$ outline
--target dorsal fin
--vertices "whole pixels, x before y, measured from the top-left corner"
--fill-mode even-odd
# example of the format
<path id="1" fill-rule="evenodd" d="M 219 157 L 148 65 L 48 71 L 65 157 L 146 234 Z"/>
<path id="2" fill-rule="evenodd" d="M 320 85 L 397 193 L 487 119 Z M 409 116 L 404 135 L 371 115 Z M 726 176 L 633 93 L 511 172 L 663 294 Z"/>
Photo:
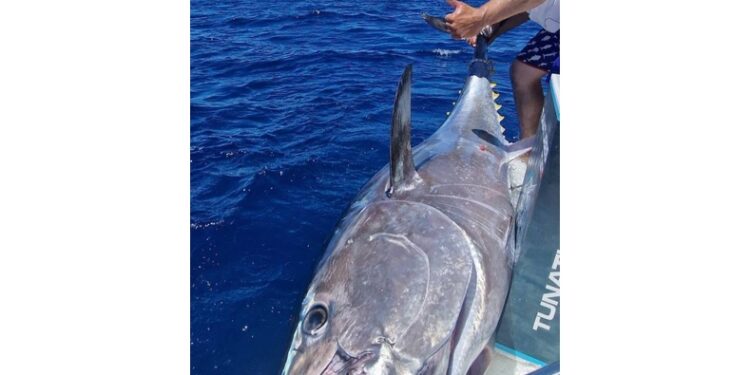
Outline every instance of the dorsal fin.
<path id="1" fill-rule="evenodd" d="M 395 100 L 391 126 L 390 153 L 390 178 L 388 188 L 386 192 L 389 197 L 401 191 L 410 190 L 420 180 L 415 168 L 412 155 L 411 144 L 411 81 L 412 65 L 408 64 L 401 77 L 398 87 Z"/>

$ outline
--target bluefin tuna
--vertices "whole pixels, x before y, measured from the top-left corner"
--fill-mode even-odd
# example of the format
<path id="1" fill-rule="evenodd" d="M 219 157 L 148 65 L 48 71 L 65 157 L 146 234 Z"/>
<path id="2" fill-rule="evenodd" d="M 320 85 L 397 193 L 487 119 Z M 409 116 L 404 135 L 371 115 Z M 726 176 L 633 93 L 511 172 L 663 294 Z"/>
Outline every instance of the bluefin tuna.
<path id="1" fill-rule="evenodd" d="M 488 351 L 508 293 L 514 261 L 514 225 L 515 215 L 509 168 L 510 162 L 530 150 L 530 142 L 508 143 L 502 135 L 495 93 L 489 79 L 493 69 L 480 45 L 458 102 L 443 125 L 412 152 L 411 141 L 411 65 L 407 66 L 398 85 L 391 124 L 390 162 L 364 186 L 336 228 L 302 304 L 300 316 L 283 371 L 284 375 L 481 374 L 488 365 Z"/>

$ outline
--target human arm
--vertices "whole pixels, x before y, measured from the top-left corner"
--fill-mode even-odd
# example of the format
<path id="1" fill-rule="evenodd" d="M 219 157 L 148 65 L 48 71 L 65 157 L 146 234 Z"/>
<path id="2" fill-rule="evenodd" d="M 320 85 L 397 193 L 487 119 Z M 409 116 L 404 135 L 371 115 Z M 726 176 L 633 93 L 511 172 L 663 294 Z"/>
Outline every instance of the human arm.
<path id="1" fill-rule="evenodd" d="M 524 23 L 529 20 L 528 13 L 522 12 L 504 20 L 492 25 L 491 33 L 487 35 L 488 43 L 492 43 L 497 37 Z"/>
<path id="2" fill-rule="evenodd" d="M 488 44 L 491 44 L 499 36 L 524 23 L 530 18 L 527 12 L 522 12 L 504 20 L 494 24 L 487 30 L 483 29 L 482 33 L 487 39 Z M 467 42 L 472 46 L 476 46 L 476 36 L 467 38 Z"/>
<path id="3" fill-rule="evenodd" d="M 497 23 L 517 14 L 525 12 L 534 8 L 544 2 L 544 0 L 490 0 L 479 8 L 475 8 L 467 4 L 457 0 L 446 0 L 454 8 L 453 12 L 445 17 L 446 23 L 454 38 L 461 39 L 470 38 L 479 34 L 485 26 Z"/>

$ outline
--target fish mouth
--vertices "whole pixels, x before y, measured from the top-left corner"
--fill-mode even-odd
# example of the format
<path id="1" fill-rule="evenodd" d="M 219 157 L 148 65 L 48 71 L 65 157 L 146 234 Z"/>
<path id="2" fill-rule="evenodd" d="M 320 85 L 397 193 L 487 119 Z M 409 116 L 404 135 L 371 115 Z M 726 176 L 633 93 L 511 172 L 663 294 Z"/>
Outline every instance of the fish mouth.
<path id="1" fill-rule="evenodd" d="M 367 371 L 364 367 L 367 362 L 374 357 L 374 353 L 367 351 L 355 356 L 348 355 L 339 345 L 339 348 L 321 375 L 366 375 Z"/>

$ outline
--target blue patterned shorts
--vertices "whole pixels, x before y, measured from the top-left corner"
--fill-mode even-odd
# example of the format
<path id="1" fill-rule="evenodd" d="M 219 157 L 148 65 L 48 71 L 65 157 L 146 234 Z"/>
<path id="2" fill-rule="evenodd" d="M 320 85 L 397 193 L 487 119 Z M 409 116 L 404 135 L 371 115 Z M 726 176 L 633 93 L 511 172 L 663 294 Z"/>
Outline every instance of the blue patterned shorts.
<path id="1" fill-rule="evenodd" d="M 559 64 L 554 64 L 559 58 L 560 53 L 559 42 L 559 30 L 553 34 L 543 29 L 533 37 L 516 57 L 517 60 L 542 70 L 549 72 L 553 70 L 553 65 L 559 66 Z"/>

